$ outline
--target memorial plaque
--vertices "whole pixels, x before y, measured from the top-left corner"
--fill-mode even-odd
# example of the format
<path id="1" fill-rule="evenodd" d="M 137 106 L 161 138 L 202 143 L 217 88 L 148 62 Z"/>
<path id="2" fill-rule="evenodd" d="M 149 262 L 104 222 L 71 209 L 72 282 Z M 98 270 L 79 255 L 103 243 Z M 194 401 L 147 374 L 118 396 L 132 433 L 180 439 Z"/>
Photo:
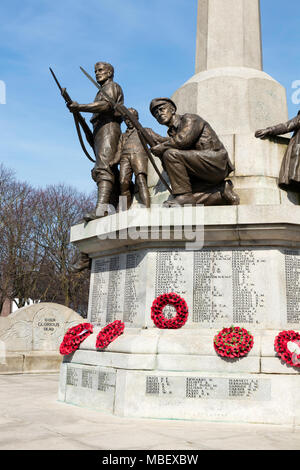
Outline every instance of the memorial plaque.
<path id="1" fill-rule="evenodd" d="M 105 319 L 105 323 L 108 324 L 118 319 L 123 318 L 122 306 L 123 290 L 122 279 L 123 281 L 124 274 L 122 270 L 123 266 L 122 262 L 124 257 L 118 256 L 110 259 L 109 268 L 109 278 L 107 294 L 107 302 Z"/>
<path id="2" fill-rule="evenodd" d="M 143 261 L 145 257 L 145 253 L 134 252 L 126 255 L 126 270 L 125 275 L 124 298 L 124 304 L 123 308 L 124 314 L 124 322 L 133 324 L 134 325 L 138 325 L 142 323 L 144 318 L 146 291 L 146 272 Z"/>
<path id="3" fill-rule="evenodd" d="M 257 248 L 238 249 L 206 249 L 194 252 L 182 250 L 144 250 L 95 260 L 91 281 L 91 288 L 88 320 L 95 325 L 103 326 L 117 319 L 125 322 L 126 326 L 141 327 L 145 324 L 152 327 L 153 323 L 149 320 L 151 306 L 155 298 L 164 293 L 174 292 L 186 300 L 189 310 L 187 327 L 200 326 L 206 328 L 220 328 L 232 324 L 247 325 L 251 328 L 265 327 L 279 328 L 284 324 L 300 324 L 300 256 L 298 251 Z M 169 306 L 164 309 L 165 318 L 172 318 L 176 313 L 174 308 Z"/>
<path id="4" fill-rule="evenodd" d="M 232 278 L 233 300 L 233 323 L 260 323 L 263 318 L 263 314 L 265 310 L 265 302 L 266 282 L 267 278 L 265 269 L 267 260 L 264 252 L 251 250 L 237 250 L 232 252 Z"/>
<path id="5" fill-rule="evenodd" d="M 91 277 L 91 286 L 89 302 L 89 313 L 88 318 L 91 323 L 95 325 L 106 325 L 117 319 L 121 320 L 123 319 L 122 302 L 124 271 L 124 259 L 125 255 L 118 255 L 118 256 L 102 258 L 94 261 L 93 271 Z"/>
<path id="6" fill-rule="evenodd" d="M 115 386 L 115 373 L 110 373 L 101 371 L 100 370 L 98 374 L 98 378 L 97 387 L 98 391 L 102 391 L 105 392 L 109 390 L 110 388 Z"/>
<path id="7" fill-rule="evenodd" d="M 267 253 L 261 250 L 203 250 L 194 254 L 193 322 L 212 325 L 217 322 L 221 322 L 258 324 L 263 320 L 266 309 L 265 296 L 267 289 L 267 278 L 266 274 L 267 264 Z"/>
<path id="8" fill-rule="evenodd" d="M 217 250 L 213 251 L 208 251 L 205 250 L 194 253 L 194 265 L 193 306 L 193 322 L 198 323 L 213 323 L 217 320 L 228 319 L 232 314 L 232 251 L 225 252 Z"/>
<path id="9" fill-rule="evenodd" d="M 66 384 L 75 387 L 84 388 L 96 391 L 107 392 L 110 388 L 115 387 L 115 371 L 110 372 L 106 370 L 102 370 L 97 367 L 80 365 L 76 366 L 67 364 L 67 375 Z"/>
<path id="10" fill-rule="evenodd" d="M 110 262 L 109 258 L 95 259 L 93 269 L 91 276 L 91 287 L 89 299 L 89 315 L 88 320 L 94 325 L 102 324 L 101 323 L 106 315 L 107 305 L 107 297 L 109 278 L 109 270 Z"/>
<path id="11" fill-rule="evenodd" d="M 157 253 L 156 258 L 155 287 L 155 291 L 153 296 L 153 300 L 160 295 L 173 292 L 185 299 L 190 310 L 192 307 L 192 294 L 191 287 L 193 282 L 192 278 L 193 274 L 191 269 L 192 265 L 192 259 L 193 255 L 192 252 L 183 251 L 177 250 L 179 251 L 161 251 Z M 164 316 L 169 319 L 173 317 L 176 312 L 174 308 L 170 306 L 166 306 L 164 310 Z"/>
<path id="12" fill-rule="evenodd" d="M 115 370 L 110 370 L 106 368 L 101 368 L 97 366 L 89 366 L 81 364 L 67 364 L 66 381 L 65 393 L 63 399 L 67 403 L 76 404 L 80 406 L 85 406 L 107 411 L 111 413 L 113 412 L 115 399 L 115 394 L 116 374 Z"/>
<path id="13" fill-rule="evenodd" d="M 68 365 L 67 368 L 67 377 L 66 384 L 72 386 L 76 387 L 80 387 L 81 386 L 82 374 L 82 369 L 77 367 L 73 367 Z"/>
<path id="14" fill-rule="evenodd" d="M 163 394 L 164 395 L 166 394 L 171 395 L 172 393 L 170 386 L 169 378 L 167 377 L 148 376 L 147 378 L 146 376 L 146 394 L 155 395 Z"/>
<path id="15" fill-rule="evenodd" d="M 198 399 L 212 399 L 235 400 L 271 401 L 271 379 L 212 377 L 191 377 L 173 376 L 169 377 L 163 376 L 146 376 L 146 395 L 160 397 L 167 396 L 171 396 L 175 399 L 193 398 Z"/>
<path id="16" fill-rule="evenodd" d="M 89 303 L 89 313 L 88 318 L 91 323 L 95 325 L 106 325 L 116 320 L 120 320 L 133 325 L 140 326 L 143 319 L 143 313 L 145 309 L 146 274 L 143 260 L 145 257 L 145 252 L 132 252 L 134 253 L 123 254 L 112 257 L 108 257 L 94 260 L 93 270 L 91 276 L 91 285 Z"/>
<path id="17" fill-rule="evenodd" d="M 82 387 L 84 388 L 95 389 L 93 390 L 97 389 L 97 370 L 93 369 L 82 369 Z"/>
<path id="18" fill-rule="evenodd" d="M 256 379 L 229 379 L 229 390 L 228 390 L 230 399 L 231 398 L 249 398 L 254 395 L 256 395 L 259 390 L 260 385 L 258 380 Z"/>
<path id="19" fill-rule="evenodd" d="M 287 314 L 287 324 L 300 324 L 300 256 L 299 251 L 295 251 L 285 250 L 285 264 L 286 286 L 286 292 Z"/>
<path id="20" fill-rule="evenodd" d="M 196 378 L 192 377 L 188 377 L 186 380 L 186 398 L 219 398 L 218 395 L 219 391 L 218 384 L 215 379 L 202 377 L 201 378 L 197 377 Z"/>

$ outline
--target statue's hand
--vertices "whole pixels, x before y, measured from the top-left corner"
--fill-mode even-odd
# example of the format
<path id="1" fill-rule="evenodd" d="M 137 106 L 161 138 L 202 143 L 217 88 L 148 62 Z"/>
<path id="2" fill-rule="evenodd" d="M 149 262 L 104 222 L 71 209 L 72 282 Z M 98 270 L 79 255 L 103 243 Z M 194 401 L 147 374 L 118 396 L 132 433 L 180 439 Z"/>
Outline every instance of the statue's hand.
<path id="1" fill-rule="evenodd" d="M 75 101 L 71 101 L 73 102 L 67 104 L 67 106 L 70 111 L 70 112 L 75 113 L 73 112 L 77 112 L 79 111 L 79 107 L 80 107 L 79 103 Z"/>
<path id="2" fill-rule="evenodd" d="M 164 152 L 166 149 L 166 148 L 164 144 L 165 143 L 161 143 L 156 145 L 152 147 L 151 148 L 151 153 L 152 153 L 156 156 L 161 157 Z"/>
<path id="3" fill-rule="evenodd" d="M 262 130 L 257 130 L 255 133 L 255 137 L 258 138 L 262 139 L 268 136 L 269 132 L 268 129 L 260 129 Z"/>

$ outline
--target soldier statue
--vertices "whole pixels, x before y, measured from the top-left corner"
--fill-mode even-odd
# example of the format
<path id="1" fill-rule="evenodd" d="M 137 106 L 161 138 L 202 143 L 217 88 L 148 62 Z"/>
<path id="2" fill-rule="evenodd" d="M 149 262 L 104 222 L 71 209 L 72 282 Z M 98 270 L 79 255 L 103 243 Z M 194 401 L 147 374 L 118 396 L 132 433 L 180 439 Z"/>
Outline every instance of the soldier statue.
<path id="1" fill-rule="evenodd" d="M 168 138 L 163 142 L 151 148 L 153 154 L 161 158 L 164 167 L 170 179 L 174 200 L 166 202 L 166 206 L 181 205 L 194 205 L 198 204 L 211 205 L 239 205 L 239 197 L 233 190 L 233 183 L 226 178 L 234 169 L 224 146 L 212 128 L 206 121 L 196 114 L 186 114 L 182 115 L 176 114 L 177 109 L 175 104 L 170 98 L 156 98 L 151 101 L 150 111 L 159 123 L 168 127 Z"/>
<path id="2" fill-rule="evenodd" d="M 91 121 L 93 126 L 94 148 L 96 158 L 96 162 L 92 172 L 92 176 L 98 187 L 98 195 L 95 213 L 85 215 L 85 221 L 93 220 L 100 215 L 104 215 L 103 208 L 110 203 L 113 193 L 114 185 L 119 183 L 116 180 L 117 168 L 115 164 L 115 158 L 121 133 L 122 116 L 115 111 L 113 106 L 104 96 L 102 91 L 112 99 L 117 104 L 123 105 L 124 101 L 124 96 L 121 87 L 113 81 L 114 75 L 114 69 L 111 64 L 104 62 L 97 62 L 95 65 L 95 76 L 102 89 L 97 94 L 93 103 L 87 104 L 79 104 L 74 101 L 66 105 L 72 113 L 85 112 L 93 113 Z"/>
<path id="3" fill-rule="evenodd" d="M 292 132 L 294 132 L 289 144 L 282 162 L 278 183 L 279 187 L 284 190 L 289 191 L 300 192 L 300 110 L 298 115 L 288 122 L 256 131 L 255 136 L 262 139 L 269 137 L 280 135 Z"/>
<path id="4" fill-rule="evenodd" d="M 124 120 L 128 130 L 121 136 L 116 157 L 116 162 L 120 163 L 120 184 L 121 196 L 126 197 L 126 207 L 129 208 L 132 202 L 132 193 L 131 189 L 132 185 L 132 176 L 135 175 L 135 181 L 138 188 L 140 198 L 142 203 L 146 208 L 150 208 L 150 196 L 147 183 L 148 165 L 148 157 L 143 146 L 137 130 L 129 119 L 125 116 Z M 128 108 L 129 112 L 134 115 L 137 120 L 140 118 L 137 110 L 133 108 Z M 145 128 L 146 131 L 152 134 L 152 130 Z"/>

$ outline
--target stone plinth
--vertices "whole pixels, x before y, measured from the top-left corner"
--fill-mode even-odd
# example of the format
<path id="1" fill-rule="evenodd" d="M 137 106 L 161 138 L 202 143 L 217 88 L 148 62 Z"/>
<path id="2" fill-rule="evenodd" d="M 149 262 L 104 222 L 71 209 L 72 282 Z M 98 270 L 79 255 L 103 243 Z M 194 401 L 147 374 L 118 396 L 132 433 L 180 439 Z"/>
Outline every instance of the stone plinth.
<path id="1" fill-rule="evenodd" d="M 105 352 L 97 352 L 95 348 L 96 336 L 101 328 L 95 328 L 94 334 L 89 337 L 72 356 L 65 358 L 61 368 L 59 395 L 60 401 L 96 409 L 121 416 L 174 419 L 186 419 L 279 424 L 299 424 L 300 420 L 298 402 L 293 391 L 299 387 L 299 371 L 284 364 L 276 357 L 273 344 L 278 330 L 261 331 L 252 329 L 255 340 L 254 347 L 247 357 L 236 361 L 224 360 L 217 356 L 213 347 L 213 339 L 217 329 L 196 329 L 191 332 L 186 330 L 170 331 L 126 329 L 123 336 L 108 347 Z"/>
<path id="2" fill-rule="evenodd" d="M 156 225 L 149 223 L 150 210 L 129 211 L 127 222 L 114 215 L 72 228 L 71 236 L 74 243 L 93 258 L 91 277 L 88 320 L 94 324 L 94 332 L 75 353 L 65 358 L 61 368 L 59 400 L 124 416 L 289 424 L 300 419 L 294 392 L 300 381 L 298 369 L 286 365 L 275 355 L 274 338 L 283 329 L 298 329 L 300 324 L 300 207 L 265 206 L 161 209 Z M 176 331 L 158 330 L 149 316 L 152 301 L 161 293 L 174 291 L 186 299 L 189 309 L 189 317 L 184 327 Z M 254 348 L 245 358 L 235 361 L 221 359 L 214 350 L 213 339 L 219 330 L 233 324 L 247 328 L 254 335 Z M 125 322 L 125 333 L 100 353 L 95 347 L 97 334 L 103 326 L 117 319 Z M 171 229 L 167 223 L 165 211 L 170 211 Z M 192 232 L 198 234 L 197 243 L 190 241 Z M 180 234 L 180 220 L 185 220 L 185 230 Z M 133 239 L 129 237 L 138 232 L 141 237 Z M 169 308 L 164 314 L 171 316 L 174 312 Z M 147 231 L 155 237 L 145 239 Z M 120 229 L 113 235 L 117 225 Z"/>

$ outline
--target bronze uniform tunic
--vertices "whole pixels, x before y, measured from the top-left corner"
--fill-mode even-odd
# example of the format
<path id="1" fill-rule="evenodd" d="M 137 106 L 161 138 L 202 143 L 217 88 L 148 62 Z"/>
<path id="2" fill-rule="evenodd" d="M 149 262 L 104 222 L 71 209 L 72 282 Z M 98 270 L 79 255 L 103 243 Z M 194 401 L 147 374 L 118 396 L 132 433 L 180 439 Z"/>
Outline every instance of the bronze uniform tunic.
<path id="1" fill-rule="evenodd" d="M 96 113 L 92 116 L 91 123 L 93 124 L 94 132 L 94 146 L 96 158 L 95 168 L 92 171 L 92 178 L 98 183 L 105 179 L 114 183 L 115 177 L 114 173 L 112 170 L 112 164 L 116 154 L 121 133 L 121 126 L 122 118 L 116 114 L 109 102 L 105 98 L 100 90 L 96 96 L 94 101 L 103 103 L 106 109 L 100 113 Z M 103 90 L 118 104 L 124 104 L 124 96 L 121 88 L 117 83 L 110 81 L 103 86 Z"/>
<path id="2" fill-rule="evenodd" d="M 166 150 L 162 157 L 164 166 L 169 176 L 174 195 L 192 192 L 193 179 L 197 182 L 197 190 L 199 191 L 205 187 L 219 184 L 235 169 L 229 158 L 227 151 L 215 132 L 207 122 L 199 116 L 194 114 L 176 115 L 175 124 L 169 128 L 168 133 L 171 138 L 170 149 Z"/>
<path id="3" fill-rule="evenodd" d="M 119 145 L 120 159 L 120 183 L 130 182 L 132 177 L 133 171 L 136 177 L 140 173 L 147 175 L 148 159 L 136 129 L 127 129 L 125 133 L 121 137 Z"/>
<path id="4" fill-rule="evenodd" d="M 147 176 L 148 170 L 148 158 L 140 139 L 136 129 L 127 129 L 125 133 L 121 137 L 119 143 L 116 160 L 120 159 L 120 181 L 121 185 L 125 183 L 129 184 L 131 180 L 133 171 L 136 176 L 143 174 Z M 154 138 L 155 142 L 162 142 L 167 139 L 157 134 L 150 128 L 144 129 Z"/>
<path id="5" fill-rule="evenodd" d="M 281 189 L 300 192 L 300 111 L 296 117 L 286 123 L 281 124 L 268 128 L 268 134 L 272 136 L 294 132 L 294 134 L 291 139 L 281 165 L 278 184 Z"/>

